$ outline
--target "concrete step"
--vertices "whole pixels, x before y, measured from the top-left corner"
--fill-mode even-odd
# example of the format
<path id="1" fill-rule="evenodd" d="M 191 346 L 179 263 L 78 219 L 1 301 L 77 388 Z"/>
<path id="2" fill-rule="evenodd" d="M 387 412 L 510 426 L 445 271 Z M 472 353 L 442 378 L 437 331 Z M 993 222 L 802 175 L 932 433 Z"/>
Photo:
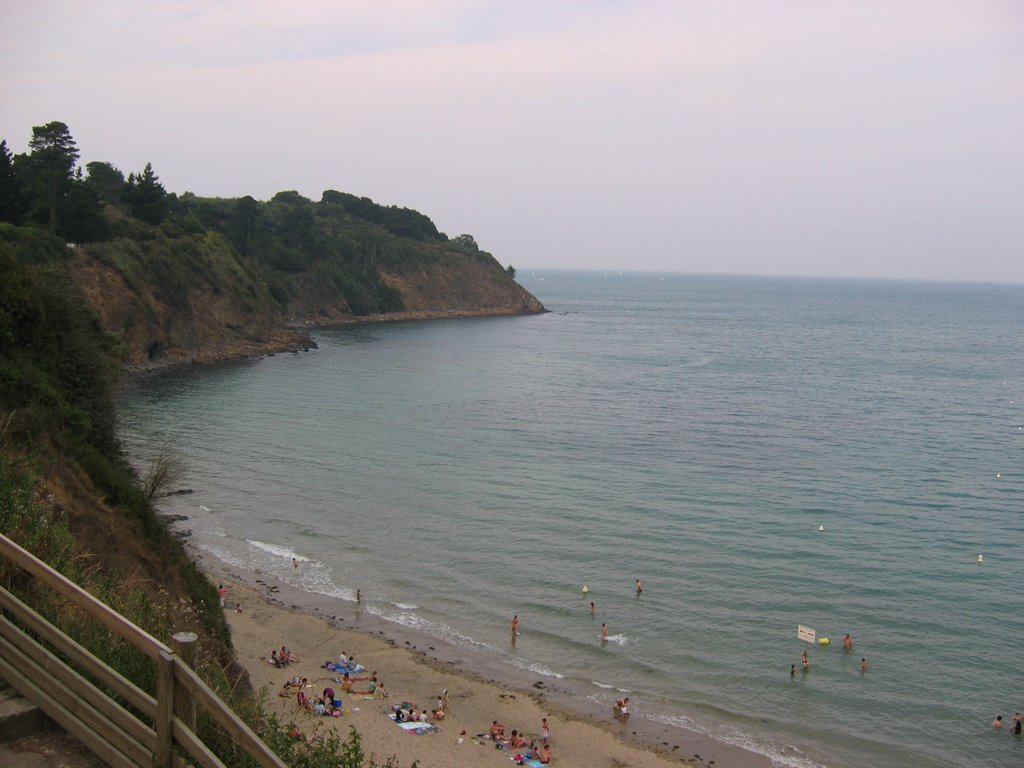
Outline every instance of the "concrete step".
<path id="1" fill-rule="evenodd" d="M 104 768 L 104 764 L 79 742 L 60 729 L 53 727 L 34 734 L 21 737 L 5 743 L 0 743 L 0 768 Z"/>
<path id="2" fill-rule="evenodd" d="M 7 688 L 0 691 L 0 743 L 7 742 L 17 738 L 37 733 L 47 727 L 49 720 L 41 710 L 12 689 Z"/>

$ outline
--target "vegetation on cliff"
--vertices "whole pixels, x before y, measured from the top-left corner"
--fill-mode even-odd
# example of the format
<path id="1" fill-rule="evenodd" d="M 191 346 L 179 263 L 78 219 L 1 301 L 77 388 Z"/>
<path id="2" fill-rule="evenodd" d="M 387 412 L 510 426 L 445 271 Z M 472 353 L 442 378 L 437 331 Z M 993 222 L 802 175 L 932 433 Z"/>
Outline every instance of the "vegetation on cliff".
<path id="1" fill-rule="evenodd" d="M 543 305 L 514 281 L 515 269 L 503 267 L 467 233 L 450 239 L 423 213 L 328 189 L 317 202 L 292 191 L 279 192 L 271 200 L 203 198 L 190 193 L 167 193 L 150 163 L 127 176 L 110 162 L 91 161 L 81 168 L 77 146 L 66 124 L 55 122 L 34 128 L 28 154 L 12 155 L 5 140 L 0 142 L 0 237 L 13 245 L 19 262 L 63 264 L 97 310 L 103 324 L 121 338 L 128 363 L 141 367 L 193 359 L 206 359 L 300 344 L 295 335 L 282 334 L 282 325 L 315 325 L 400 313 L 422 316 L 446 314 L 504 314 L 542 312 Z"/>
<path id="2" fill-rule="evenodd" d="M 74 140 L 64 123 L 35 127 L 29 153 L 15 157 L 0 140 L 0 530 L 93 592 L 158 638 L 189 628 L 204 638 L 199 671 L 227 695 L 245 675 L 233 665 L 227 626 L 213 585 L 195 567 L 161 521 L 120 448 L 116 433 L 115 388 L 125 366 L 227 355 L 300 341 L 281 332 L 282 322 L 328 322 L 400 312 L 415 314 L 541 312 L 544 308 L 468 234 L 449 239 L 424 214 L 329 190 L 318 203 L 288 191 L 268 201 L 207 199 L 166 193 L 151 165 L 126 177 L 110 163 L 89 162 L 83 174 Z M 106 631 L 86 624 L 60 600 L 43 595 L 17 570 L 0 564 L 0 584 L 25 598 L 66 631 L 145 688 L 154 688 L 153 667 Z M 328 739 L 299 747 L 256 700 L 238 704 L 252 724 L 295 765 L 365 765 L 356 733 L 345 743 Z M 205 737 L 214 742 L 221 738 L 208 723 Z M 247 764 L 239 755 L 228 764 Z"/>

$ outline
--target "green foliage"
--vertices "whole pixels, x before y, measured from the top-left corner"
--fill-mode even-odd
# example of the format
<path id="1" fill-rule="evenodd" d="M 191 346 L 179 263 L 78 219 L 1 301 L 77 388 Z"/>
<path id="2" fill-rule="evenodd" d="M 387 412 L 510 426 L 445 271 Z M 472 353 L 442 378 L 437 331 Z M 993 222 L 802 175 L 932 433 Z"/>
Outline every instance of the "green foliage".
<path id="1" fill-rule="evenodd" d="M 117 204 L 121 202 L 125 181 L 123 173 L 114 166 L 107 162 L 94 161 L 86 164 L 87 173 L 86 182 L 101 204 Z"/>
<path id="2" fill-rule="evenodd" d="M 342 210 L 356 217 L 377 225 L 396 236 L 419 240 L 442 239 L 432 221 L 426 216 L 414 210 L 392 206 L 382 206 L 375 203 L 370 199 L 328 189 L 322 194 L 321 203 L 324 207 L 331 207 Z"/>
<path id="3" fill-rule="evenodd" d="M 6 141 L 0 141 L 0 221 L 19 224 L 27 210 L 27 205 L 23 188 L 23 184 L 15 172 L 13 155 L 9 150 Z"/>
<path id="4" fill-rule="evenodd" d="M 31 202 L 27 217 L 30 222 L 44 226 L 52 231 L 56 231 L 58 222 L 58 207 L 74 182 L 73 171 L 79 156 L 77 147 L 66 124 L 54 121 L 45 125 L 33 127 L 33 136 L 29 143 L 31 154 L 15 157 L 14 169 L 24 186 Z"/>
<path id="5" fill-rule="evenodd" d="M 516 269 L 511 265 L 507 265 L 506 271 L 510 278 L 515 279 L 516 273 Z"/>
<path id="6" fill-rule="evenodd" d="M 104 332 L 94 312 L 72 284 L 65 268 L 57 265 L 25 266 L 16 262 L 10 245 L 0 244 L 0 271 L 6 278 L 0 282 L 0 337 L 6 342 L 0 349 L 0 362 L 5 374 L 0 379 L 0 405 L 28 411 L 42 430 L 72 445 L 86 444 L 112 455 L 118 451 L 114 432 L 114 410 L 111 394 L 117 376 L 114 339 Z"/>
<path id="7" fill-rule="evenodd" d="M 152 225 L 157 225 L 162 221 L 166 213 L 166 192 L 158 177 L 154 172 L 151 164 L 147 163 L 142 173 L 137 175 L 131 173 L 121 192 L 121 198 L 127 205 L 132 216 Z"/>

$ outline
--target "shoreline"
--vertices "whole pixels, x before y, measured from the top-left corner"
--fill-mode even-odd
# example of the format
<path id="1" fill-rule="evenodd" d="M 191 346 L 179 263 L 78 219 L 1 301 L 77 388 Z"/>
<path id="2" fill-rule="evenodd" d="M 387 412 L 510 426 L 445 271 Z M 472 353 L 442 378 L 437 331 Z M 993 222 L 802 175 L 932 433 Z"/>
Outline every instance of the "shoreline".
<path id="1" fill-rule="evenodd" d="M 485 731 L 493 718 L 536 738 L 541 717 L 551 719 L 553 765 L 658 768 L 685 765 L 742 768 L 768 768 L 772 763 L 767 757 L 681 727 L 671 726 L 637 717 L 622 721 L 595 705 L 589 706 L 553 681 L 539 680 L 536 673 L 502 664 L 487 665 L 486 661 L 429 635 L 376 616 L 347 600 L 303 590 L 266 573 L 238 568 L 198 549 L 185 539 L 186 550 L 204 573 L 228 589 L 227 617 L 238 662 L 249 671 L 255 690 L 265 689 L 270 708 L 288 720 L 342 725 L 341 734 L 346 737 L 350 725 L 359 730 L 366 753 L 383 758 L 395 754 L 404 765 L 418 759 L 421 768 L 481 764 L 480 746 L 452 753 L 451 746 L 463 729 L 467 739 Z M 359 711 L 340 719 L 310 717 L 299 711 L 292 699 L 277 699 L 277 689 L 296 673 L 316 681 L 329 673 L 320 666 L 343 650 L 358 657 L 369 670 L 377 670 L 390 693 L 390 699 L 354 700 Z M 430 706 L 445 687 L 452 692 L 453 712 L 441 726 L 441 733 L 418 737 L 410 744 L 387 718 L 366 718 L 364 710 L 383 713 L 383 705 L 408 700 Z M 282 670 L 260 662 L 260 657 L 285 644 L 303 661 Z M 243 606 L 240 614 L 229 607 L 236 601 Z"/>
<path id="2" fill-rule="evenodd" d="M 433 310 L 415 310 L 363 316 L 350 315 L 333 318 L 325 322 L 293 319 L 281 325 L 265 341 L 241 341 L 224 347 L 193 350 L 169 350 L 160 358 L 145 365 L 126 364 L 125 369 L 128 376 L 144 375 L 173 369 L 189 365 L 206 365 L 224 362 L 258 358 L 288 353 L 297 354 L 316 350 L 318 346 L 312 335 L 315 331 L 361 324 L 398 322 L 414 322 L 447 319 L 525 316 L 550 313 L 546 308 L 536 311 L 519 308 L 496 308 Z"/>

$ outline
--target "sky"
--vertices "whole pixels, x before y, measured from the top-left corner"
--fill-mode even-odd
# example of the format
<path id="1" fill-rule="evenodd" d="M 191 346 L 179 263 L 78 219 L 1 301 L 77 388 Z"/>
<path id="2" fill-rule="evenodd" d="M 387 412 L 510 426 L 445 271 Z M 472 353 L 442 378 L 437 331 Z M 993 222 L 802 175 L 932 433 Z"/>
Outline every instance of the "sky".
<path id="1" fill-rule="evenodd" d="M 26 151 L 32 128 L 57 119 L 68 125 L 85 162 L 108 161 L 127 174 L 150 162 L 169 192 L 265 199 L 292 189 L 316 201 L 329 188 L 420 211 L 451 237 L 466 232 L 506 266 L 545 268 L 1024 282 L 1024 2 L 1013 0 L 764 0 L 520 0 L 513 1 L 271 0 L 4 0 L 0 36 L 0 136 L 16 154 Z"/>

